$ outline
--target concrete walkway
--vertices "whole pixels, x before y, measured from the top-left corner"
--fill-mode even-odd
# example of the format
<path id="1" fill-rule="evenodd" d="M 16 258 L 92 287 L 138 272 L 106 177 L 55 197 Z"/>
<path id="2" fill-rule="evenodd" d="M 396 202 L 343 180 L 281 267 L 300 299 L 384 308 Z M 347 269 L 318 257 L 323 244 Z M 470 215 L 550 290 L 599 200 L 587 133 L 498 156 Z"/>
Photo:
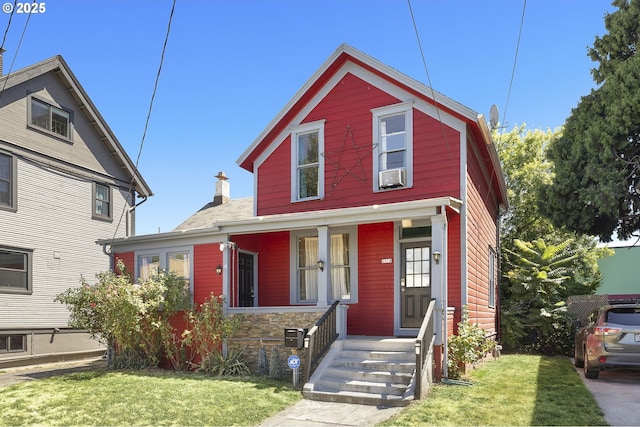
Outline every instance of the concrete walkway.
<path id="1" fill-rule="evenodd" d="M 354 404 L 330 402 L 315 401 L 303 399 L 297 403 L 263 422 L 260 426 L 270 427 L 277 426 L 373 426 L 379 422 L 387 419 L 401 411 L 403 407 L 382 407 Z"/>

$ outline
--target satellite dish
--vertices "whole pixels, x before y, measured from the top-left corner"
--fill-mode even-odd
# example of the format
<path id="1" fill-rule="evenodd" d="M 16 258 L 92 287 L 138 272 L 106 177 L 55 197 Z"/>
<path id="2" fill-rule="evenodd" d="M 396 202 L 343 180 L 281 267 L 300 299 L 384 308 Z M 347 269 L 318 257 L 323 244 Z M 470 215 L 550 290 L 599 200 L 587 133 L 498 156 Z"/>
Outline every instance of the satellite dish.
<path id="1" fill-rule="evenodd" d="M 498 107 L 494 104 L 493 104 L 490 109 L 490 118 L 489 122 L 492 129 L 496 129 L 498 125 L 499 121 L 499 116 Z"/>

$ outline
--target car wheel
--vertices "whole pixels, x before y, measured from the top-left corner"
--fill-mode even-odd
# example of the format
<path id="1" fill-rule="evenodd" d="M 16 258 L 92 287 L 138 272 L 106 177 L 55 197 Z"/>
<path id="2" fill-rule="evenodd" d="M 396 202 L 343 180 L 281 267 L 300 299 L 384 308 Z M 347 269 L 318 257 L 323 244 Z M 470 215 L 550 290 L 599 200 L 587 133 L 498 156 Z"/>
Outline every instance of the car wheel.
<path id="1" fill-rule="evenodd" d="M 578 368 L 583 368 L 584 366 L 584 359 L 580 358 L 579 355 L 578 348 L 576 345 L 574 352 L 574 366 Z"/>
<path id="2" fill-rule="evenodd" d="M 585 378 L 592 379 L 597 379 L 599 376 L 599 369 L 593 369 L 589 367 L 588 359 L 587 354 L 585 349 L 583 365 Z"/>

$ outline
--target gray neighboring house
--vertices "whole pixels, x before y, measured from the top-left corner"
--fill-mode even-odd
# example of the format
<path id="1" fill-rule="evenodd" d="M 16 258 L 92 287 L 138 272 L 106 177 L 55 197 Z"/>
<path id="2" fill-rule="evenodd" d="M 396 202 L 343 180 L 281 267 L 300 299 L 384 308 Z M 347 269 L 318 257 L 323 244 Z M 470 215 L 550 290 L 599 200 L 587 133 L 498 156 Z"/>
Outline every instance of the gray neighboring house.
<path id="1" fill-rule="evenodd" d="M 0 51 L 0 368 L 5 367 L 92 356 L 103 354 L 106 349 L 84 332 L 68 328 L 68 308 L 54 300 L 57 295 L 71 287 L 79 286 L 81 276 L 93 283 L 96 273 L 110 269 L 110 257 L 95 242 L 99 237 L 110 236 L 121 238 L 135 235 L 135 206 L 151 196 L 152 192 L 62 57 L 57 56 L 3 76 Z"/>

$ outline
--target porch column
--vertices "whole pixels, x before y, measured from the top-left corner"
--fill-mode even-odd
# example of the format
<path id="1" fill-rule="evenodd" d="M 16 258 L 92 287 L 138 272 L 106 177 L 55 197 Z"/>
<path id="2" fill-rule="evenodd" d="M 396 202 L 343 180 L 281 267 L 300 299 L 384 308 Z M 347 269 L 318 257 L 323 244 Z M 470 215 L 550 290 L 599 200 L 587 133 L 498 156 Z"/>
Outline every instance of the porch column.
<path id="1" fill-rule="evenodd" d="M 318 234 L 318 251 L 319 261 L 324 261 L 324 267 L 322 270 L 318 268 L 318 291 L 317 306 L 325 306 L 329 305 L 328 301 L 329 297 L 330 283 L 329 275 L 330 265 L 330 238 L 329 231 L 327 226 L 320 226 L 317 228 Z"/>
<path id="2" fill-rule="evenodd" d="M 437 312 L 435 326 L 436 338 L 435 345 L 442 345 L 446 339 L 446 333 L 443 334 L 446 318 L 447 300 L 447 227 L 445 207 L 441 207 L 441 213 L 435 216 L 431 217 L 432 231 L 432 259 L 431 263 L 432 273 L 432 298 L 436 298 L 436 306 L 435 308 Z M 440 257 L 439 262 L 435 262 L 436 253 L 440 253 Z"/>

